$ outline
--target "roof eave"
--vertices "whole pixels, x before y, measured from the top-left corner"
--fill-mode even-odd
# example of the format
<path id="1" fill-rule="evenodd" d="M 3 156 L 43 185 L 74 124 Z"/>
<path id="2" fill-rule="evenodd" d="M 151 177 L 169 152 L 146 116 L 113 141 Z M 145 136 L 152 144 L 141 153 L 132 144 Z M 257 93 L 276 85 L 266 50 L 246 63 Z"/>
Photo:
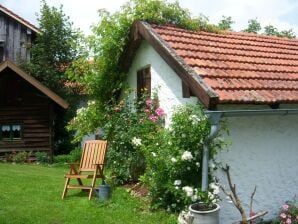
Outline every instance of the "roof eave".
<path id="1" fill-rule="evenodd" d="M 148 23 L 141 21 L 135 21 L 132 27 L 130 35 L 130 41 L 127 49 L 124 54 L 126 56 L 122 63 L 122 67 L 125 72 L 128 71 L 133 59 L 137 49 L 140 45 L 143 39 L 147 41 L 159 54 L 165 61 L 177 74 L 185 83 L 192 91 L 206 108 L 213 108 L 217 105 L 219 97 L 218 96 L 213 89 L 212 89 L 207 85 L 196 71 L 185 63 L 185 62 L 181 57 L 176 54 L 175 50 L 170 47 L 167 42 L 162 39 L 154 30 Z"/>
<path id="2" fill-rule="evenodd" d="M 67 102 L 51 90 L 47 87 L 45 86 L 33 77 L 29 75 L 12 62 L 8 60 L 0 64 L 0 72 L 2 72 L 5 68 L 9 68 L 14 71 L 14 72 L 25 80 L 37 89 L 43 93 L 50 98 L 50 99 L 63 108 L 66 109 L 69 107 L 69 103 Z"/>
<path id="3" fill-rule="evenodd" d="M 1 4 L 0 6 L 0 11 L 1 11 L 10 17 L 14 19 L 20 23 L 33 31 L 37 33 L 41 33 L 41 31 L 36 27 L 30 23 L 26 21 L 8 9 L 4 7 Z"/>

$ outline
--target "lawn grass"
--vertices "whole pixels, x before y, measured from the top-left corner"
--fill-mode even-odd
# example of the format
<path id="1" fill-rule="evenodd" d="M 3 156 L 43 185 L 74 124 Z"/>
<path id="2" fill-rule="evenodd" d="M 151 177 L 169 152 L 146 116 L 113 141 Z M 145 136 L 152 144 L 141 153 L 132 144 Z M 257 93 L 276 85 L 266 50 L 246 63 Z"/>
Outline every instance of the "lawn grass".
<path id="1" fill-rule="evenodd" d="M 65 200 L 61 200 L 61 195 L 64 184 L 64 174 L 68 169 L 60 167 L 52 167 L 37 165 L 22 165 L 16 164 L 0 163 L 0 224 L 33 224 L 37 223 L 48 224 L 74 224 L 78 223 L 82 224 L 86 223 L 91 224 L 95 223 L 114 224 L 136 223 L 137 224 L 163 223 L 172 224 L 176 223 L 176 217 L 167 213 L 162 211 L 156 212 L 150 212 L 148 203 L 144 200 L 131 197 L 124 188 L 121 187 L 114 189 L 111 199 L 106 202 L 99 201 L 97 197 L 93 197 L 90 202 L 86 194 L 76 190 L 70 190 Z"/>

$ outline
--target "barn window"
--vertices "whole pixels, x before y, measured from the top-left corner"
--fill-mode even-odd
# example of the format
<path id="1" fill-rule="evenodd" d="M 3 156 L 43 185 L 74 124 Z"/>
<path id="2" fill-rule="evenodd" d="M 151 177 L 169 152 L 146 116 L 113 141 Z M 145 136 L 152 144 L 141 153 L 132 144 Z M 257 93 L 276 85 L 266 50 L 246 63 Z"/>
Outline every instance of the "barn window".
<path id="1" fill-rule="evenodd" d="M 16 141 L 21 139 L 21 132 L 22 130 L 21 125 L 17 124 L 2 124 L 4 125 L 0 125 L 0 139 L 3 141 Z"/>
<path id="2" fill-rule="evenodd" d="M 150 67 L 147 67 L 137 71 L 137 96 L 139 100 L 144 94 L 148 94 L 148 97 L 152 96 L 151 95 L 151 74 Z"/>

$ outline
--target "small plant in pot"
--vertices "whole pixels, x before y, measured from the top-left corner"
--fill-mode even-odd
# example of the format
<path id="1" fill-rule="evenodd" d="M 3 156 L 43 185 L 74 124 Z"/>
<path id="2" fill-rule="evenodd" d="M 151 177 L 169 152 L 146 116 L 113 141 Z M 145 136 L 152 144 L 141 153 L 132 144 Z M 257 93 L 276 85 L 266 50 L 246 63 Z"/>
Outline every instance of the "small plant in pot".
<path id="1" fill-rule="evenodd" d="M 200 192 L 199 195 L 199 202 L 193 204 L 189 206 L 188 223 L 191 224 L 218 224 L 219 222 L 219 213 L 220 207 L 217 203 L 219 199 L 218 195 L 219 191 L 219 187 L 214 183 L 212 183 L 208 186 L 210 187 L 210 191 L 206 192 Z"/>

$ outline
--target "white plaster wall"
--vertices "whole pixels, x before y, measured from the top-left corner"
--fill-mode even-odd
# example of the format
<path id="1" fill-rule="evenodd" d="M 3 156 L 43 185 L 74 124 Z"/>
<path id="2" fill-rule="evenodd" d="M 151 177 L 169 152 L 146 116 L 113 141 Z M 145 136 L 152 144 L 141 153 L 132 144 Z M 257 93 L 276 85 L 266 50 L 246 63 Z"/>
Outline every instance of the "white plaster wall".
<path id="1" fill-rule="evenodd" d="M 228 137 L 232 140 L 232 144 L 229 149 L 221 152 L 218 156 L 218 161 L 231 166 L 231 174 L 233 181 L 237 186 L 240 198 L 247 209 L 249 208 L 250 196 L 255 185 L 257 185 L 254 204 L 254 211 L 266 210 L 270 213 L 263 218 L 267 219 L 276 217 L 279 207 L 287 200 L 291 199 L 298 194 L 298 115 L 290 115 L 286 116 L 266 116 L 228 118 L 227 120 L 230 133 Z M 220 215 L 223 224 L 233 221 L 240 220 L 240 215 L 233 205 L 229 203 L 224 199 L 221 203 L 222 207 Z M 218 175 L 224 183 L 227 177 L 220 171 Z"/>
<path id="2" fill-rule="evenodd" d="M 189 103 L 198 103 L 197 97 L 183 98 L 182 93 L 182 82 L 180 78 L 148 43 L 143 41 L 141 45 L 137 51 L 135 57 L 128 73 L 128 83 L 130 87 L 136 89 L 137 85 L 137 71 L 149 65 L 151 66 L 151 92 L 157 90 L 160 104 L 166 113 L 166 125 L 168 125 L 171 116 L 173 112 L 173 108 L 178 105 Z"/>
<path id="3" fill-rule="evenodd" d="M 231 167 L 231 175 L 234 182 L 236 184 L 239 195 L 247 209 L 252 190 L 257 184 L 257 191 L 255 196 L 254 211 L 265 210 L 270 211 L 266 218 L 273 218 L 277 213 L 279 208 L 285 200 L 288 200 L 298 194 L 298 115 L 289 115 L 287 116 L 266 116 L 229 118 L 227 119 L 230 136 L 226 137 L 232 141 L 232 145 L 228 149 L 221 152 L 218 156 L 217 160 L 223 164 L 228 163 Z M 148 43 L 143 42 L 137 52 L 134 60 L 128 74 L 128 82 L 131 87 L 136 88 L 136 75 L 138 70 L 150 64 L 151 68 L 152 90 L 157 87 L 160 104 L 167 114 L 167 124 L 172 114 L 174 106 L 189 103 L 197 103 L 196 97 L 188 98 L 182 98 L 182 87 L 181 80 L 178 76 L 164 61 Z M 220 214 L 221 218 L 221 224 L 228 224 L 240 219 L 238 212 L 231 204 L 226 202 L 224 195 Z M 248 106 L 244 107 L 234 107 L 219 108 L 222 109 L 256 109 L 255 107 Z M 224 182 L 226 178 L 221 172 L 218 172 L 219 179 Z M 257 109 L 267 109 L 269 108 L 258 107 Z M 293 108 L 298 108 L 296 104 Z"/>

